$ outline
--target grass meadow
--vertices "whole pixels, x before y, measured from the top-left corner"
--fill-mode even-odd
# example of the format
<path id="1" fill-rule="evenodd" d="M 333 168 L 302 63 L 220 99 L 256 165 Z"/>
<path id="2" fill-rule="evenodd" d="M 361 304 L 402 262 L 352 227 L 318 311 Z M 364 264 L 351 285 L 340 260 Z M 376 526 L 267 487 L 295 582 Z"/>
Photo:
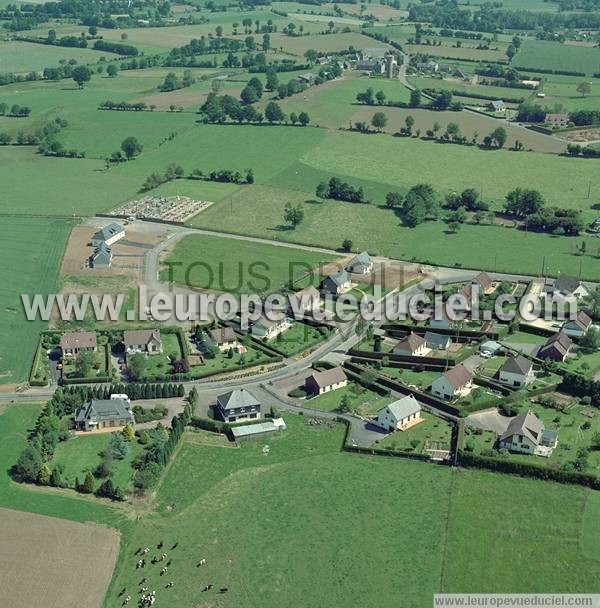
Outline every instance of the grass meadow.
<path id="1" fill-rule="evenodd" d="M 25 319 L 21 301 L 21 294 L 46 294 L 57 291 L 59 270 L 71 225 L 69 221 L 56 219 L 15 217 L 5 216 L 0 220 L 0 255 L 5 261 L 1 271 L 2 284 L 0 288 L 0 336 L 0 384 L 11 384 L 27 380 L 40 332 L 46 326 L 42 320 L 29 321 Z"/>
<path id="2" fill-rule="evenodd" d="M 312 274 L 312 270 L 335 259 L 335 256 L 292 248 L 203 235 L 191 235 L 185 237 L 175 245 L 171 253 L 165 258 L 161 278 L 166 282 L 170 277 L 169 265 L 172 265 L 174 282 L 214 291 L 234 293 L 270 293 L 288 285 L 293 281 L 298 281 L 308 273 Z"/>
<path id="3" fill-rule="evenodd" d="M 511 63 L 515 68 L 536 68 L 556 70 L 575 71 L 584 73 L 589 77 L 600 70 L 600 49 L 581 46 L 569 45 L 552 42 L 527 39 L 523 41 L 521 50 L 516 54 Z"/>

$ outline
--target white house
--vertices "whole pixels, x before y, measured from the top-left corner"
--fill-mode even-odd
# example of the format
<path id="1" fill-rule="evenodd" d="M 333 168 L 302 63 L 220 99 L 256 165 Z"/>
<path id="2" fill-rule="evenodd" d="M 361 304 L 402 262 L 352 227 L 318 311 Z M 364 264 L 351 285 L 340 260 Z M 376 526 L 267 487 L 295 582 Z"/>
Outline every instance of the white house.
<path id="1" fill-rule="evenodd" d="M 320 305 L 320 294 L 317 288 L 311 285 L 294 293 L 289 295 L 290 304 L 294 313 L 296 308 L 300 312 L 309 312 L 318 309 Z"/>
<path id="2" fill-rule="evenodd" d="M 424 337 L 427 348 L 433 350 L 448 350 L 451 344 L 451 339 L 449 335 L 440 334 L 435 332 L 427 331 L 426 332 Z"/>
<path id="3" fill-rule="evenodd" d="M 271 340 L 291 327 L 291 324 L 285 315 L 280 315 L 279 319 L 273 320 L 263 316 L 254 323 L 251 328 L 251 334 L 259 338 L 266 338 L 267 340 Z"/>
<path id="4" fill-rule="evenodd" d="M 578 338 L 584 336 L 587 332 L 592 323 L 591 318 L 583 311 L 579 311 L 575 319 L 565 321 L 561 329 L 562 332 L 571 337 L 576 337 Z"/>
<path id="5" fill-rule="evenodd" d="M 418 334 L 410 333 L 399 341 L 398 341 L 393 350 L 393 354 L 409 356 L 425 356 L 429 351 L 425 339 Z"/>
<path id="6" fill-rule="evenodd" d="M 545 429 L 542 421 L 529 410 L 523 412 L 511 420 L 506 431 L 499 437 L 499 447 L 507 449 L 513 452 L 549 456 L 557 444 L 557 432 Z"/>
<path id="7" fill-rule="evenodd" d="M 368 274 L 372 272 L 373 266 L 373 261 L 370 255 L 365 250 L 359 254 L 353 257 L 350 261 L 346 267 L 347 271 L 354 274 Z"/>
<path id="8" fill-rule="evenodd" d="M 209 331 L 209 337 L 214 344 L 221 352 L 225 352 L 232 348 L 234 349 L 238 347 L 237 337 L 233 329 L 227 326 L 228 327 L 219 327 Z"/>
<path id="9" fill-rule="evenodd" d="M 113 222 L 102 228 L 91 237 L 91 243 L 93 247 L 98 247 L 103 244 L 108 246 L 125 237 L 125 229 L 119 224 Z"/>
<path id="10" fill-rule="evenodd" d="M 443 373 L 431 383 L 430 392 L 435 396 L 450 401 L 468 394 L 472 387 L 472 376 L 470 371 L 462 364 L 460 364 Z"/>
<path id="11" fill-rule="evenodd" d="M 499 381 L 513 387 L 525 387 L 532 383 L 535 379 L 535 375 L 533 371 L 533 364 L 531 360 L 521 355 L 508 358 L 499 370 Z"/>
<path id="12" fill-rule="evenodd" d="M 60 343 L 61 352 L 63 356 L 75 356 L 82 352 L 86 352 L 88 351 L 95 352 L 97 349 L 97 339 L 95 331 L 80 331 L 78 332 L 70 332 L 61 336 Z"/>
<path id="13" fill-rule="evenodd" d="M 419 403 L 413 395 L 408 395 L 400 399 L 379 410 L 377 414 L 377 425 L 384 429 L 391 431 L 401 430 L 404 431 L 423 420 L 421 416 L 421 407 Z"/>
<path id="14" fill-rule="evenodd" d="M 554 289 L 564 296 L 573 296 L 577 298 L 588 296 L 589 292 L 587 289 L 579 279 L 566 275 L 561 274 L 554 282 Z"/>

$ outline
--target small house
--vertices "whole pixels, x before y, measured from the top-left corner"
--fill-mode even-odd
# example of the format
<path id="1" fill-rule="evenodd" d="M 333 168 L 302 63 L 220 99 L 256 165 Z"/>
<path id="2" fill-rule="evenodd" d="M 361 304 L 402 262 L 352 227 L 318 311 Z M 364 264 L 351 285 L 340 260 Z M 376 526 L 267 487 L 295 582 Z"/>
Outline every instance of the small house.
<path id="1" fill-rule="evenodd" d="M 570 337 L 561 331 L 553 335 L 541 346 L 539 348 L 536 356 L 541 359 L 548 359 L 560 362 L 563 362 L 567 357 L 572 346 L 572 341 Z"/>
<path id="2" fill-rule="evenodd" d="M 512 452 L 531 454 L 537 454 L 548 456 L 557 444 L 557 432 L 546 430 L 542 421 L 534 414 L 528 410 L 521 413 L 510 421 L 506 431 L 499 437 L 499 447 L 507 449 Z"/>
<path id="3" fill-rule="evenodd" d="M 397 342 L 393 350 L 393 354 L 397 355 L 414 356 L 425 356 L 429 351 L 427 347 L 425 339 L 421 336 L 415 333 L 411 333 L 406 336 Z"/>
<path id="4" fill-rule="evenodd" d="M 424 337 L 427 348 L 431 350 L 448 350 L 451 344 L 451 340 L 450 336 L 436 333 L 435 332 L 427 331 Z"/>
<path id="5" fill-rule="evenodd" d="M 370 255 L 365 250 L 359 254 L 353 257 L 350 261 L 346 267 L 346 271 L 355 274 L 368 274 L 372 271 L 373 267 L 373 261 Z"/>
<path id="6" fill-rule="evenodd" d="M 518 388 L 525 387 L 532 383 L 535 379 L 533 368 L 533 364 L 531 360 L 521 355 L 509 357 L 499 369 L 499 381 L 512 387 Z"/>
<path id="7" fill-rule="evenodd" d="M 93 247 L 98 247 L 103 244 L 108 246 L 125 237 L 125 230 L 120 224 L 113 222 L 97 231 L 91 238 L 91 243 Z"/>
<path id="8" fill-rule="evenodd" d="M 421 413 L 421 407 L 419 403 L 413 395 L 407 395 L 383 408 L 377 412 L 377 425 L 386 430 L 392 432 L 398 430 L 404 431 L 413 426 L 422 420 Z"/>
<path id="9" fill-rule="evenodd" d="M 568 355 L 572 346 L 572 341 L 570 337 L 561 331 L 551 336 L 538 350 L 537 357 L 541 359 L 547 359 L 559 362 L 564 362 Z"/>
<path id="10" fill-rule="evenodd" d="M 589 292 L 580 280 L 571 276 L 562 274 L 554 281 L 554 290 L 559 292 L 562 296 L 573 296 L 577 298 L 588 296 Z"/>
<path id="11" fill-rule="evenodd" d="M 76 356 L 82 352 L 95 352 L 97 349 L 97 340 L 96 333 L 92 331 L 79 331 L 77 332 L 70 332 L 62 335 L 60 341 L 60 347 L 63 356 Z"/>
<path id="12" fill-rule="evenodd" d="M 162 346 L 160 330 L 128 330 L 124 331 L 124 335 L 123 342 L 125 346 L 126 354 L 143 353 L 150 355 L 160 354 L 162 351 Z"/>
<path id="13" fill-rule="evenodd" d="M 342 293 L 351 288 L 351 282 L 349 274 L 345 269 L 341 269 L 336 272 L 325 277 L 321 284 L 321 289 L 325 292 L 337 295 Z"/>
<path id="14" fill-rule="evenodd" d="M 502 113 L 506 112 L 506 105 L 504 101 L 502 100 L 495 100 L 490 102 L 488 106 L 491 111 L 495 112 Z"/>
<path id="15" fill-rule="evenodd" d="M 434 72 L 434 73 L 438 71 L 439 67 L 438 63 L 433 61 L 428 61 L 426 62 L 420 62 L 416 64 L 417 69 L 422 72 Z"/>
<path id="16" fill-rule="evenodd" d="M 482 354 L 486 354 L 490 356 L 496 355 L 503 351 L 504 347 L 501 343 L 493 340 L 488 340 L 479 345 L 479 350 Z"/>
<path id="17" fill-rule="evenodd" d="M 432 382 L 430 389 L 432 394 L 437 397 L 450 401 L 466 395 L 469 393 L 472 387 L 472 376 L 470 371 L 462 364 L 460 364 L 443 373 Z"/>
<path id="18" fill-rule="evenodd" d="M 118 430 L 129 424 L 134 425 L 135 419 L 130 407 L 129 401 L 115 396 L 115 398 L 101 400 L 93 399 L 83 404 L 77 411 L 75 417 L 75 429 L 83 431 L 90 431 L 108 428 Z"/>
<path id="19" fill-rule="evenodd" d="M 571 337 L 581 338 L 585 335 L 592 324 L 592 320 L 586 312 L 579 310 L 575 319 L 565 321 L 561 329 L 562 332 Z"/>
<path id="20" fill-rule="evenodd" d="M 305 379 L 305 387 L 308 394 L 315 396 L 323 394 L 347 386 L 347 377 L 342 368 L 338 366 L 327 370 L 315 372 Z"/>
<path id="21" fill-rule="evenodd" d="M 225 352 L 232 348 L 235 349 L 238 345 L 237 336 L 232 328 L 228 326 L 224 327 L 220 327 L 213 329 L 208 332 L 211 341 L 221 352 Z"/>
<path id="22" fill-rule="evenodd" d="M 226 422 L 236 422 L 239 420 L 261 418 L 261 404 L 251 392 L 245 389 L 234 389 L 218 396 L 215 408 L 216 413 Z"/>

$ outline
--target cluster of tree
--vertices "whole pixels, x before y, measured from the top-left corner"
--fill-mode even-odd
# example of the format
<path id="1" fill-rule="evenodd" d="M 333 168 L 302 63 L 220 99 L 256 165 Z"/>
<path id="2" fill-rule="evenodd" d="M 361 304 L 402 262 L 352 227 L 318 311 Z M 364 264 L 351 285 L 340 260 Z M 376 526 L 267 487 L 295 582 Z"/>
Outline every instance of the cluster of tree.
<path id="1" fill-rule="evenodd" d="M 374 127 L 376 131 L 380 132 L 387 124 L 388 119 L 385 113 L 381 112 L 375 112 L 371 118 L 370 125 L 363 121 L 358 121 L 353 124 L 353 129 L 362 133 L 372 133 L 370 126 Z"/>
<path id="2" fill-rule="evenodd" d="M 584 145 L 576 144 L 567 144 L 567 154 L 574 157 L 581 156 L 591 158 L 596 158 L 600 157 L 600 149 L 595 149 Z"/>
<path id="3" fill-rule="evenodd" d="M 252 77 L 241 92 L 240 97 L 241 101 L 245 104 L 250 104 L 254 103 L 258 101 L 262 98 L 263 92 L 263 86 L 261 81 L 256 77 Z"/>
<path id="4" fill-rule="evenodd" d="M 292 230 L 296 228 L 304 219 L 304 211 L 299 203 L 295 206 L 288 202 L 284 205 L 284 212 L 283 217 L 285 223 L 289 224 Z"/>
<path id="5" fill-rule="evenodd" d="M 164 183 L 184 177 L 184 169 L 179 165 L 172 163 L 167 168 L 163 175 L 155 172 L 149 175 L 140 188 L 140 192 L 146 192 L 155 188 Z"/>
<path id="6" fill-rule="evenodd" d="M 165 77 L 164 81 L 158 87 L 159 90 L 163 92 L 168 92 L 188 87 L 195 83 L 195 79 L 192 72 L 189 70 L 185 70 L 181 79 L 173 72 L 169 72 Z"/>
<path id="7" fill-rule="evenodd" d="M 138 56 L 138 51 L 137 47 L 131 45 L 104 40 L 96 40 L 93 46 L 95 50 L 114 53 L 119 55 L 128 56 Z"/>
<path id="8" fill-rule="evenodd" d="M 49 30 L 46 38 L 41 37 L 20 35 L 15 39 L 18 40 L 39 44 L 75 48 L 87 48 L 88 44 L 85 34 L 83 33 L 79 36 L 66 36 L 58 38 L 54 29 Z"/>
<path id="9" fill-rule="evenodd" d="M 152 408 L 145 408 L 141 406 L 133 406 L 132 410 L 135 418 L 136 423 L 143 423 L 161 420 L 167 415 L 168 411 L 167 407 L 161 404 L 158 404 Z"/>
<path id="10" fill-rule="evenodd" d="M 156 106 L 154 105 L 147 106 L 144 102 L 130 103 L 124 101 L 118 102 L 114 102 L 110 100 L 99 103 L 99 109 L 104 110 L 129 111 L 135 111 L 154 110 Z"/>
<path id="11" fill-rule="evenodd" d="M 26 106 L 22 106 L 15 104 L 9 107 L 6 103 L 0 101 L 0 116 L 17 117 L 27 117 L 31 112 L 31 108 Z"/>
<path id="12" fill-rule="evenodd" d="M 308 84 L 300 81 L 296 78 L 292 78 L 286 83 L 279 84 L 277 87 L 278 98 L 282 99 L 304 91 L 308 88 Z M 326 69 L 322 68 L 314 78 L 312 85 L 317 87 L 327 81 L 335 79 L 341 75 L 341 69 L 338 64 L 335 62 L 330 65 Z"/>
<path id="13" fill-rule="evenodd" d="M 400 215 L 407 226 L 413 227 L 429 219 L 433 219 L 437 218 L 440 207 L 440 203 L 438 195 L 430 184 L 417 184 L 409 189 L 405 196 L 397 192 L 390 192 L 387 194 L 385 204 L 388 208 L 396 210 Z"/>
<path id="14" fill-rule="evenodd" d="M 541 123 L 545 121 L 546 114 L 548 113 L 548 109 L 527 101 L 519 105 L 517 116 L 517 120 L 520 122 L 524 122 Z"/>
<path id="15" fill-rule="evenodd" d="M 200 112 L 203 116 L 203 120 L 208 123 L 223 123 L 230 119 L 239 123 L 246 122 L 261 123 L 266 119 L 270 124 L 285 122 L 286 116 L 278 104 L 272 101 L 267 104 L 265 108 L 264 115 L 249 104 L 243 104 L 233 96 L 227 95 L 220 96 L 214 93 L 210 93 L 205 102 L 200 108 Z"/>
<path id="16" fill-rule="evenodd" d="M 357 203 L 368 203 L 369 201 L 365 199 L 364 192 L 362 187 L 356 187 L 333 176 L 328 182 L 323 182 L 319 183 L 316 189 L 316 197 L 324 199 L 331 199 L 348 202 Z"/>
<path id="17" fill-rule="evenodd" d="M 555 234 L 565 234 L 571 236 L 577 235 L 585 228 L 579 210 L 568 210 L 555 207 L 545 208 L 545 200 L 538 190 L 517 188 L 506 195 L 505 210 L 508 215 L 524 220 L 525 229 L 530 230 Z"/>
<path id="18" fill-rule="evenodd" d="M 600 29 L 600 14 L 588 13 L 535 12 L 517 9 L 512 10 L 503 8 L 494 3 L 487 3 L 473 9 L 458 7 L 454 0 L 440 0 L 434 3 L 410 4 L 408 21 L 425 22 L 437 27 L 494 33 L 503 30 L 523 30 L 530 31 L 539 30 L 580 29 Z"/>
<path id="19" fill-rule="evenodd" d="M 120 150 L 113 152 L 109 158 L 108 161 L 112 163 L 119 163 L 131 160 L 140 154 L 143 150 L 143 146 L 134 136 L 129 136 L 121 142 Z"/>
<path id="20" fill-rule="evenodd" d="M 14 139 L 14 145 L 37 145 L 52 140 L 59 131 L 68 125 L 67 121 L 59 117 L 53 120 L 44 124 L 43 126 L 34 130 L 33 132 L 27 133 L 19 131 Z M 7 145 L 13 141 L 12 135 L 8 133 L 0 133 L 0 144 Z"/>
<path id="21" fill-rule="evenodd" d="M 481 199 L 480 194 L 475 188 L 468 188 L 459 193 L 453 192 L 448 194 L 445 198 L 445 202 L 444 206 L 448 209 L 456 211 L 461 208 L 471 212 L 486 211 L 489 209 L 489 205 Z"/>
<path id="22" fill-rule="evenodd" d="M 91 80 L 92 73 L 90 69 L 86 66 L 75 66 L 72 71 L 72 78 L 76 83 L 80 89 L 83 89 L 85 83 Z"/>
<path id="23" fill-rule="evenodd" d="M 600 110 L 577 110 L 569 114 L 569 119 L 574 125 L 578 126 L 582 126 L 600 123 Z"/>
<path id="24" fill-rule="evenodd" d="M 233 52 L 252 51 L 256 50 L 256 44 L 254 40 L 251 36 L 247 37 L 244 41 L 236 39 L 225 38 L 220 36 L 214 37 L 209 37 L 203 36 L 198 39 L 192 39 L 188 44 L 172 49 L 169 54 L 169 60 L 180 61 L 185 58 L 202 55 L 229 52 Z"/>
<path id="25" fill-rule="evenodd" d="M 133 465 L 136 470 L 134 477 L 134 486 L 138 492 L 144 492 L 155 484 L 164 468 L 168 463 L 186 427 L 189 423 L 196 407 L 198 400 L 197 390 L 193 388 L 189 394 L 183 412 L 173 418 L 169 431 L 158 428 L 162 436 L 153 441 L 135 460 Z"/>
<path id="26" fill-rule="evenodd" d="M 224 183 L 247 184 L 254 184 L 254 176 L 252 168 L 247 170 L 245 176 L 241 172 L 228 169 L 215 170 L 205 173 L 200 169 L 194 169 L 190 175 L 190 179 L 200 179 L 204 180 Z"/>

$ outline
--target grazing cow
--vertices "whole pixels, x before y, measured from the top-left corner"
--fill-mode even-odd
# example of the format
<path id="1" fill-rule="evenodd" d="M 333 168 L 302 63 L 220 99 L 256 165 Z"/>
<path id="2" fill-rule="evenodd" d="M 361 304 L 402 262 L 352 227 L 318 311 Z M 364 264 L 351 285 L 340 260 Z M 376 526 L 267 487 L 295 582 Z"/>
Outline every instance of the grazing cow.
<path id="1" fill-rule="evenodd" d="M 171 547 L 171 551 L 172 550 L 176 549 L 179 543 L 177 542 L 175 542 L 173 546 Z"/>
<path id="2" fill-rule="evenodd" d="M 174 582 L 172 581 L 171 581 L 164 587 L 169 588 L 170 588 L 174 586 Z"/>
<path id="3" fill-rule="evenodd" d="M 220 589 L 219 592 L 223 594 L 228 592 L 228 587 L 224 587 Z"/>
<path id="4" fill-rule="evenodd" d="M 167 567 L 169 567 L 171 565 L 172 561 L 170 558 L 167 562 Z"/>
<path id="5" fill-rule="evenodd" d="M 162 540 L 158 543 L 157 548 L 160 549 L 162 548 L 164 543 L 163 542 Z"/>

